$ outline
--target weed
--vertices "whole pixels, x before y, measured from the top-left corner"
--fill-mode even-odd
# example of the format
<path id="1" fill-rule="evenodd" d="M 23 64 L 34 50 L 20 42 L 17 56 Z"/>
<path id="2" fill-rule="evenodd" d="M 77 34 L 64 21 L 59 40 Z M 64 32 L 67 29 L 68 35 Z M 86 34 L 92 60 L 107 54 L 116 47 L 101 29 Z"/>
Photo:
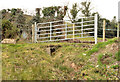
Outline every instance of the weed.
<path id="1" fill-rule="evenodd" d="M 101 63 L 101 59 L 102 59 L 104 55 L 102 54 L 101 53 L 98 57 L 98 63 L 99 65 L 103 65 L 102 61 Z"/>
<path id="2" fill-rule="evenodd" d="M 111 66 L 111 68 L 118 69 L 120 66 L 118 65 L 115 65 Z"/>
<path id="3" fill-rule="evenodd" d="M 120 61 L 120 49 L 115 55 L 116 60 L 119 61 Z"/>
<path id="4" fill-rule="evenodd" d="M 118 38 L 114 38 L 114 39 L 109 40 L 106 42 L 101 42 L 97 44 L 90 50 L 85 53 L 88 55 L 90 55 L 94 53 L 94 52 L 98 52 L 99 49 L 104 48 L 105 48 L 106 45 L 114 43 L 117 39 Z"/>

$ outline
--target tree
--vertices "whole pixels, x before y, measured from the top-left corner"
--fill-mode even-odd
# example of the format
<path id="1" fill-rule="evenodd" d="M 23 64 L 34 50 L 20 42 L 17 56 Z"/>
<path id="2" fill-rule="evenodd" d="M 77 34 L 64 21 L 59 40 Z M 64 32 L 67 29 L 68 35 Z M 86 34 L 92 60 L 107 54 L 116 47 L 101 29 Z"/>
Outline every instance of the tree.
<path id="1" fill-rule="evenodd" d="M 29 21 L 31 22 L 29 23 L 34 24 L 34 22 L 38 22 L 36 23 L 41 22 L 40 17 L 40 12 L 41 8 L 36 8 L 36 16 L 33 16 L 32 20 Z"/>
<path id="2" fill-rule="evenodd" d="M 13 25 L 10 21 L 6 20 L 3 20 L 2 23 L 2 36 L 3 40 L 5 38 L 15 38 L 16 37 L 19 30 L 15 27 Z"/>
<path id="3" fill-rule="evenodd" d="M 3 9 L 2 12 L 2 14 L 5 14 L 7 12 L 6 9 Z"/>
<path id="4" fill-rule="evenodd" d="M 13 8 L 11 10 L 11 16 L 15 16 L 15 15 L 17 11 L 17 9 Z"/>
<path id="5" fill-rule="evenodd" d="M 42 12 L 44 16 L 43 15 L 44 20 L 46 18 L 52 21 L 55 20 L 63 20 L 63 19 L 66 14 L 68 7 L 67 9 L 67 5 L 66 7 L 65 5 L 63 9 L 61 6 L 53 6 L 49 7 L 43 8 Z M 55 16 L 55 14 L 57 11 L 57 16 Z"/>
<path id="6" fill-rule="evenodd" d="M 4 9 L 1 11 L 2 17 L 2 19 L 4 19 L 6 15 L 7 12 L 6 9 Z"/>
<path id="7" fill-rule="evenodd" d="M 57 16 L 56 18 L 59 20 L 63 20 L 64 16 L 65 16 L 68 9 L 68 7 L 66 6 L 64 6 L 64 10 L 61 6 L 56 6 Z"/>
<path id="8" fill-rule="evenodd" d="M 81 2 L 82 7 L 81 10 L 83 15 L 87 17 L 91 15 L 91 10 L 93 10 L 89 7 L 91 7 L 91 2 L 87 1 L 83 2 Z"/>
<path id="9" fill-rule="evenodd" d="M 40 12 L 41 8 L 36 8 L 36 15 L 40 16 Z"/>
<path id="10" fill-rule="evenodd" d="M 74 5 L 73 3 L 72 10 L 71 8 L 70 12 L 72 16 L 72 19 L 75 19 L 77 15 L 80 10 L 77 9 L 78 5 L 77 7 L 77 3 L 75 3 Z M 70 17 L 70 19 L 71 19 L 71 18 Z"/>
<path id="11" fill-rule="evenodd" d="M 52 6 L 50 7 L 43 8 L 42 12 L 45 18 L 46 17 L 52 17 L 50 16 L 54 17 L 55 15 L 55 10 L 56 12 L 55 7 Z"/>

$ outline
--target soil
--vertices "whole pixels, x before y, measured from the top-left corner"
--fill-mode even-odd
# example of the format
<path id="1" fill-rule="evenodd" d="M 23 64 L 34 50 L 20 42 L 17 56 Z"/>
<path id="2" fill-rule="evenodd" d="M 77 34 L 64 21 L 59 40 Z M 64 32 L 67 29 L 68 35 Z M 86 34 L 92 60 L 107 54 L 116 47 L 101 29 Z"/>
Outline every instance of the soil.
<path id="1" fill-rule="evenodd" d="M 64 42 L 75 43 L 89 43 L 94 44 L 96 42 L 94 41 L 82 41 L 78 39 L 74 39 L 73 41 L 73 39 L 69 39 L 69 40 L 60 41 L 60 42 Z"/>
<path id="2" fill-rule="evenodd" d="M 93 64 L 96 65 L 97 65 L 97 63 L 98 59 L 97 59 L 99 54 L 102 54 L 100 53 L 104 54 L 108 53 L 112 54 L 113 59 L 114 58 L 117 51 L 118 53 L 118 43 L 117 42 L 112 44 L 107 45 L 104 49 L 100 49 L 99 51 L 94 53 L 91 55 L 91 59 L 88 61 L 93 61 Z M 108 60 L 109 62 L 109 56 L 105 55 L 107 56 L 103 56 L 103 58 L 101 60 L 102 63 L 105 64 L 109 64 Z M 104 61 L 104 59 L 105 59 L 105 60 Z"/>

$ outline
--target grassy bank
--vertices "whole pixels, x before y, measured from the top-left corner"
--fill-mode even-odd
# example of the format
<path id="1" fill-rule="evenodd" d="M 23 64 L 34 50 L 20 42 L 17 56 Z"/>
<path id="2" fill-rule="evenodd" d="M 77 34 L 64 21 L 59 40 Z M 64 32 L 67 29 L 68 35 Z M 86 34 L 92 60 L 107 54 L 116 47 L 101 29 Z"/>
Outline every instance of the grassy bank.
<path id="1" fill-rule="evenodd" d="M 116 57 L 114 58 L 113 59 L 111 55 L 110 57 L 113 61 L 110 68 L 109 69 L 106 67 L 110 65 L 108 64 L 103 65 L 105 66 L 100 65 L 101 59 L 102 57 L 99 58 L 97 57 L 99 62 L 99 65 L 97 61 L 96 64 L 93 64 L 94 61 L 90 60 L 91 59 L 91 55 L 97 52 L 101 49 L 104 49 L 106 45 L 112 44 L 115 43 L 116 39 L 112 39 L 107 42 L 103 43 L 103 42 L 93 46 L 92 44 L 71 43 L 45 43 L 27 44 L 4 44 L 2 46 L 2 54 L 3 64 L 2 62 L 3 68 L 2 70 L 3 74 L 3 80 L 42 80 L 40 79 L 48 80 L 46 79 L 53 80 L 62 80 L 69 79 L 90 80 L 98 80 L 103 79 L 103 80 L 107 79 L 111 80 L 110 79 L 114 80 L 118 78 L 115 76 L 117 73 L 114 68 L 115 68 L 115 64 L 112 64 L 117 61 Z M 58 48 L 52 54 L 52 56 L 47 53 L 46 49 L 48 45 L 58 45 L 62 46 Z M 95 65 L 98 64 L 99 66 Z"/>

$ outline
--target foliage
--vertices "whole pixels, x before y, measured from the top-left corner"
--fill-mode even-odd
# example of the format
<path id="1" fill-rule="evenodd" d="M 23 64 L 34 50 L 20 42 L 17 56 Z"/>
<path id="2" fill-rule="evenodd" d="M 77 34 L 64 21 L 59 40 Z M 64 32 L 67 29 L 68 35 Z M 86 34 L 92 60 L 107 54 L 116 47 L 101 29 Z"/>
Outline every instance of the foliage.
<path id="1" fill-rule="evenodd" d="M 117 61 L 120 61 L 120 49 L 116 54 L 115 56 Z"/>
<path id="2" fill-rule="evenodd" d="M 96 66 L 93 62 L 97 64 L 97 62 L 92 61 L 94 60 L 89 60 L 92 58 L 88 55 L 81 55 L 86 51 L 88 51 L 88 49 L 85 50 L 83 46 L 88 45 L 90 46 L 92 44 L 85 44 L 77 43 L 79 44 L 73 43 L 66 43 L 68 44 L 61 42 L 63 43 L 44 43 L 22 44 L 3 44 L 3 53 L 2 58 L 3 62 L 3 70 L 2 68 L 3 76 L 2 80 L 47 80 L 68 80 L 66 79 L 73 80 L 117 80 L 117 76 L 116 78 L 113 74 L 118 74 L 116 73 L 118 72 L 113 69 L 118 67 L 116 66 L 112 67 L 108 69 L 107 66 L 101 65 L 97 67 Z M 57 49 L 56 50 L 54 56 L 50 56 L 46 51 L 46 46 L 50 46 L 49 45 L 58 45 L 62 46 Z M 109 43 L 113 42 L 113 40 L 111 40 Z M 112 60 L 110 61 L 115 61 L 111 57 Z"/>
<path id="3" fill-rule="evenodd" d="M 91 2 L 87 1 L 83 1 L 85 2 L 81 2 L 82 7 L 81 10 L 83 15 L 87 17 L 91 15 L 91 10 L 93 10 L 89 7 L 91 7 Z"/>
<path id="4" fill-rule="evenodd" d="M 90 55 L 94 53 L 95 52 L 99 52 L 97 51 L 101 48 L 104 48 L 106 45 L 114 43 L 117 39 L 118 38 L 114 38 L 112 39 L 111 39 L 106 42 L 100 42 L 95 45 L 92 49 L 86 52 L 87 55 Z"/>
<path id="5" fill-rule="evenodd" d="M 11 15 L 12 17 L 16 15 L 17 9 L 13 8 L 11 10 Z"/>
<path id="6" fill-rule="evenodd" d="M 41 21 L 40 17 L 37 13 L 35 17 L 34 15 L 31 21 L 30 19 L 30 23 L 34 24 L 36 21 L 37 23 L 41 22 Z"/>
<path id="7" fill-rule="evenodd" d="M 3 9 L 2 12 L 2 14 L 5 14 L 6 13 L 6 9 Z"/>
<path id="8" fill-rule="evenodd" d="M 15 38 L 18 32 L 19 32 L 17 28 L 14 26 L 12 25 L 14 24 L 10 24 L 12 23 L 7 20 L 3 20 L 2 23 L 2 35 L 3 39 L 6 38 Z"/>
<path id="9" fill-rule="evenodd" d="M 118 69 L 120 66 L 118 65 L 115 65 L 111 66 L 111 68 Z"/>
<path id="10" fill-rule="evenodd" d="M 72 10 L 71 8 L 70 12 L 72 16 L 72 19 L 75 19 L 79 11 L 77 8 L 78 6 L 76 2 L 74 5 L 73 3 Z"/>
<path id="11" fill-rule="evenodd" d="M 45 18 L 46 17 L 50 16 L 54 17 L 55 15 L 55 10 L 56 12 L 55 8 L 57 7 L 46 7 L 48 8 L 44 8 L 42 11 L 42 12 Z"/>
<path id="12" fill-rule="evenodd" d="M 117 20 L 113 18 L 113 20 L 111 21 L 105 18 L 101 18 L 99 12 L 98 14 L 98 37 L 102 37 L 103 33 L 103 20 L 107 21 L 106 22 L 106 23 L 105 27 L 106 25 L 105 36 L 107 38 L 112 38 L 117 36 L 117 23 L 115 21 Z"/>
<path id="13" fill-rule="evenodd" d="M 15 37 L 20 38 L 23 30 L 27 30 L 28 29 L 27 33 L 28 32 L 30 35 L 31 33 L 31 31 L 30 30 L 32 26 L 30 21 L 29 23 L 30 19 L 31 21 L 32 16 L 28 15 L 25 15 L 22 10 L 18 8 L 16 9 L 17 8 L 14 8 L 10 9 L 5 9 L 1 10 L 1 12 L 4 11 L 6 12 L 2 13 L 2 19 L 4 24 L 4 21 L 7 21 L 7 24 L 11 24 L 9 25 L 11 26 L 7 25 L 6 26 L 3 28 L 10 27 L 8 31 L 8 28 L 5 32 L 5 29 L 4 29 L 3 30 L 3 40 L 5 38 L 17 38 Z M 6 31 L 6 34 L 4 34 L 5 33 Z"/>
<path id="14" fill-rule="evenodd" d="M 108 58 L 112 56 L 110 53 L 105 53 L 103 54 L 99 54 L 98 57 L 98 65 L 102 65 L 100 66 L 105 65 L 106 65 L 112 62 L 109 60 L 110 61 L 105 61 L 107 57 Z M 103 64 L 103 62 L 104 62 L 104 63 Z"/>

